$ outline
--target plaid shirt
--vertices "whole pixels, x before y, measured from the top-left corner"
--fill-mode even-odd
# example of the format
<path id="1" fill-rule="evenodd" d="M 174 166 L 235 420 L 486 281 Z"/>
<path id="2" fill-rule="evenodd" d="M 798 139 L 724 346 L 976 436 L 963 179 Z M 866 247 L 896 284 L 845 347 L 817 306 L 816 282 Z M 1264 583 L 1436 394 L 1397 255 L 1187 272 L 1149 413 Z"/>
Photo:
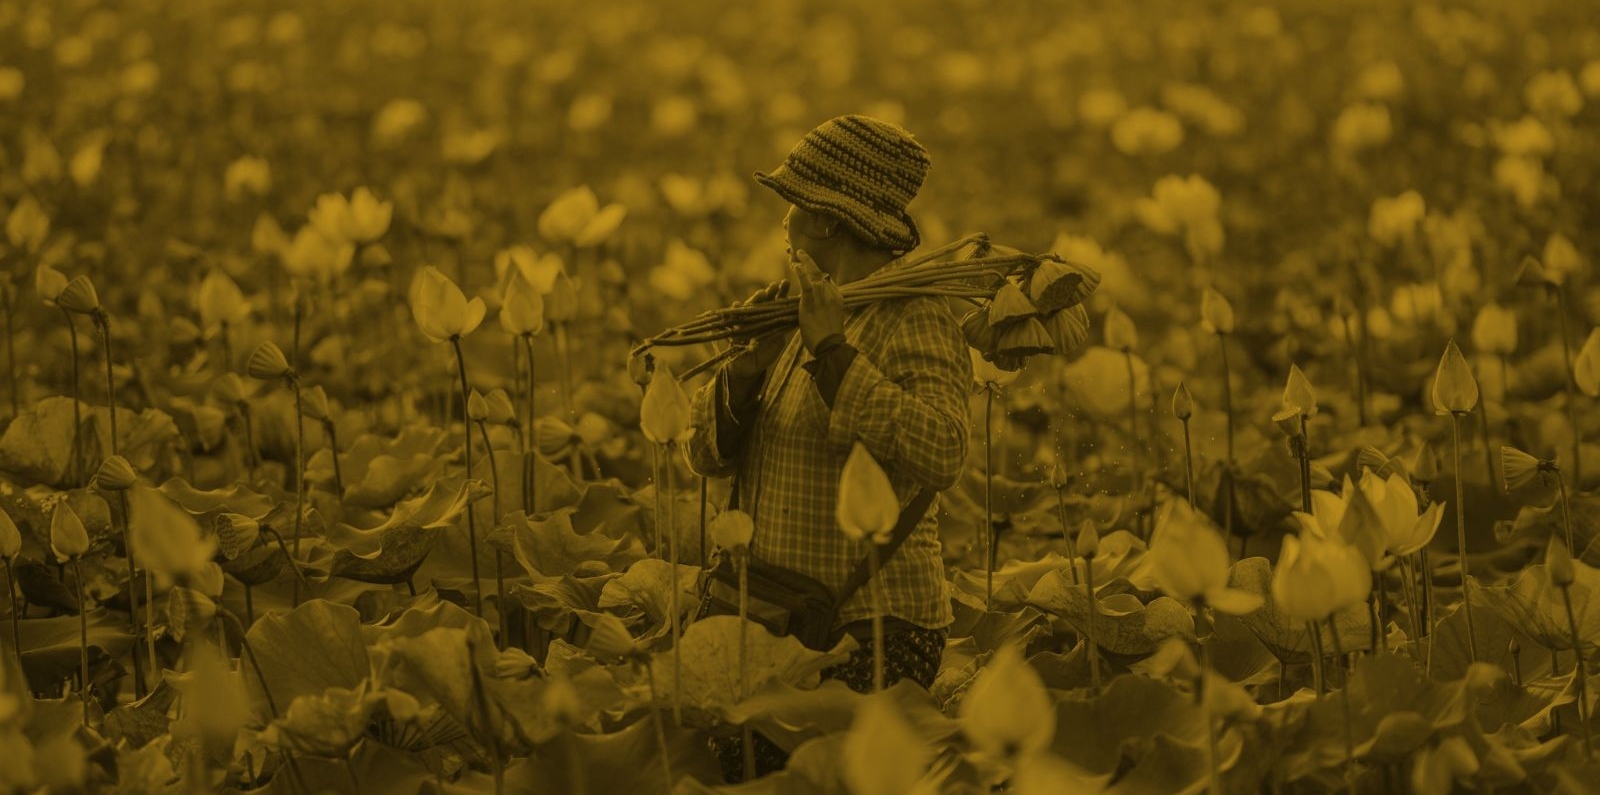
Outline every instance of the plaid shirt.
<path id="1" fill-rule="evenodd" d="M 716 438 L 720 412 L 723 426 L 751 413 L 727 406 L 727 373 L 722 371 L 695 394 L 688 458 L 695 471 L 710 476 L 737 475 L 740 506 L 752 515 L 756 529 L 751 552 L 757 559 L 808 575 L 837 590 L 866 552 L 863 544 L 850 539 L 839 529 L 836 514 L 841 473 L 853 442 L 859 439 L 889 475 L 903 507 L 918 486 L 942 491 L 957 482 L 966 458 L 972 373 L 967 346 L 958 324 L 943 299 L 919 297 L 874 303 L 852 311 L 845 321 L 844 338 L 857 351 L 844 373 L 830 410 L 803 365 L 812 359 L 796 333 L 769 371 L 758 395 L 760 410 L 744 433 L 742 454 L 723 458 Z M 885 615 L 929 628 L 945 627 L 952 619 L 936 525 L 937 502 L 879 574 L 885 594 Z M 872 617 L 870 582 L 840 608 L 840 625 Z"/>

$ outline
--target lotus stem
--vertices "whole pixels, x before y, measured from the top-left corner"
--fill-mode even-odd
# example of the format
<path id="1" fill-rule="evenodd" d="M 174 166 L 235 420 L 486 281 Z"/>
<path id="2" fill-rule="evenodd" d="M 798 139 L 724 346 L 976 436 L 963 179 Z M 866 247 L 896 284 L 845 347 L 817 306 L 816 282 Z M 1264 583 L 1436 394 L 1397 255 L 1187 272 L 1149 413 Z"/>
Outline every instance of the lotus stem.
<path id="1" fill-rule="evenodd" d="M 483 734 L 480 739 L 484 740 L 489 754 L 496 795 L 502 795 L 504 788 L 504 760 L 496 730 L 497 722 L 492 714 L 487 694 L 483 685 L 481 673 L 475 663 L 468 666 L 472 679 L 471 683 L 481 721 Z M 574 773 L 580 773 L 576 745 L 569 746 L 573 765 Z M 475 657 L 475 644 L 469 635 L 468 644 L 469 659 Z M 578 784 L 578 792 L 584 792 L 580 778 L 575 780 Z"/>
<path id="2" fill-rule="evenodd" d="M 1076 567 L 1076 533 L 1072 531 L 1068 521 L 1063 487 L 1057 486 L 1056 491 L 1056 499 L 1057 518 L 1063 529 L 1063 538 L 1066 548 L 1069 565 L 1068 567 L 1071 577 L 1071 584 L 1075 586 L 1079 584 L 1079 580 Z"/>
<path id="3" fill-rule="evenodd" d="M 219 369 L 222 371 L 227 371 L 232 369 L 233 356 L 231 343 L 230 328 L 228 321 L 220 321 L 219 334 L 221 346 L 223 350 L 223 366 Z"/>
<path id="4" fill-rule="evenodd" d="M 1558 310 L 1558 331 L 1562 345 L 1565 374 L 1566 409 L 1572 435 L 1572 470 L 1575 487 L 1582 489 L 1581 466 L 1581 434 L 1576 407 L 1578 396 L 1576 386 L 1575 366 L 1568 331 L 1568 315 L 1565 291 L 1560 285 L 1554 285 L 1553 289 L 1556 297 Z"/>
<path id="5" fill-rule="evenodd" d="M 20 636 L 20 612 L 16 580 L 11 559 L 5 557 L 4 562 L 8 586 L 10 611 L 11 615 L 11 630 L 14 653 L 17 659 L 19 675 L 26 677 L 26 673 L 23 661 L 23 649 Z"/>
<path id="6" fill-rule="evenodd" d="M 254 480 L 256 468 L 260 465 L 260 454 L 255 442 L 251 412 L 248 403 L 241 402 L 237 407 L 244 430 L 246 448 L 246 465 L 249 471 L 250 479 Z"/>
<path id="7" fill-rule="evenodd" d="M 1451 412 L 1455 483 L 1457 532 L 1463 595 L 1463 607 L 1467 621 L 1469 653 L 1472 662 L 1478 662 L 1474 622 L 1470 597 L 1470 575 L 1467 551 L 1464 509 L 1464 486 L 1462 480 L 1460 432 L 1460 422 L 1461 412 Z"/>
<path id="8" fill-rule="evenodd" d="M 535 483 L 536 479 L 536 460 L 537 452 L 534 446 L 535 402 L 536 383 L 535 378 L 535 361 L 532 335 L 525 333 L 520 336 L 526 353 L 527 373 L 526 407 L 527 417 L 522 436 L 523 444 L 525 481 L 523 485 L 524 512 L 530 514 L 534 512 L 536 503 Z"/>
<path id="9" fill-rule="evenodd" d="M 874 539 L 868 537 L 869 579 L 871 586 L 872 614 L 871 625 L 873 645 L 873 693 L 881 692 L 885 685 L 885 670 L 884 603 L 881 579 L 878 575 L 880 564 L 880 558 L 877 543 Z"/>
<path id="10" fill-rule="evenodd" d="M 1138 423 L 1137 382 L 1132 349 L 1125 349 L 1124 354 L 1128 380 L 1128 390 L 1129 444 L 1130 448 L 1133 500 L 1135 512 L 1134 519 L 1136 535 L 1144 536 L 1144 517 L 1138 506 L 1143 494 L 1142 460 L 1142 446 L 1138 431 Z"/>
<path id="11" fill-rule="evenodd" d="M 1381 572 L 1374 571 L 1373 576 L 1373 589 L 1374 593 L 1372 622 L 1373 626 L 1373 649 L 1381 649 L 1385 654 L 1389 651 L 1387 635 L 1385 630 L 1388 610 L 1388 602 L 1386 588 L 1386 579 Z"/>
<path id="12" fill-rule="evenodd" d="M 1191 509 L 1195 509 L 1196 499 L 1196 491 L 1192 451 L 1191 429 L 1189 419 L 1181 420 L 1183 431 L 1185 470 L 1187 494 L 1188 503 Z"/>
<path id="13" fill-rule="evenodd" d="M 295 518 L 292 539 L 292 548 L 293 556 L 297 561 L 300 551 L 300 542 L 303 528 L 304 498 L 304 429 L 303 398 L 297 373 L 291 366 L 291 372 L 288 380 L 294 392 L 296 433 L 295 458 L 293 473 L 295 484 Z M 297 577 L 292 586 L 292 605 L 297 608 L 300 604 L 301 588 L 301 580 Z"/>
<path id="14" fill-rule="evenodd" d="M 1579 630 L 1569 584 L 1560 585 L 1575 656 L 1574 677 L 1576 681 L 1578 721 L 1586 760 L 1593 755 L 1592 739 L 1589 729 L 1589 719 L 1586 689 L 1587 674 Z"/>
<path id="15" fill-rule="evenodd" d="M 80 401 L 80 355 L 78 337 L 72 313 L 64 308 L 62 310 L 67 322 L 71 347 L 71 392 L 73 403 L 73 412 L 72 453 L 70 459 L 68 482 L 76 485 L 80 483 L 79 479 L 86 474 L 81 441 L 81 427 L 82 423 Z"/>
<path id="16" fill-rule="evenodd" d="M 1520 644 L 1513 637 L 1508 645 L 1508 650 L 1512 658 L 1512 669 L 1511 671 L 1513 682 L 1517 687 L 1521 687 L 1523 683 L 1521 666 L 1520 662 L 1521 650 Z"/>
<path id="17" fill-rule="evenodd" d="M 506 612 L 506 596 L 504 570 L 504 553 L 497 546 L 494 551 L 495 561 L 496 593 L 497 599 L 496 606 L 500 629 L 499 648 L 504 648 L 509 630 L 508 620 Z M 500 501 L 500 480 L 493 447 L 484 422 L 480 421 L 477 424 L 484 444 L 491 471 L 491 477 L 495 485 L 491 495 L 492 501 L 493 523 L 497 528 L 502 516 Z"/>
<path id="18" fill-rule="evenodd" d="M 646 673 L 650 690 L 651 701 L 654 706 L 653 713 L 655 733 L 659 751 L 661 755 L 666 781 L 666 787 L 665 792 L 670 792 L 673 788 L 675 780 L 672 769 L 670 749 L 665 727 L 665 719 L 661 708 L 654 670 L 647 662 L 641 665 L 636 662 L 636 667 L 642 667 Z"/>
<path id="19" fill-rule="evenodd" d="M 145 620 L 143 629 L 146 651 L 151 666 L 150 671 L 152 680 L 156 679 L 163 669 L 157 655 L 154 633 L 155 617 L 154 579 L 147 570 L 144 580 L 145 590 Z"/>
<path id="20" fill-rule="evenodd" d="M 1222 787 L 1219 763 L 1218 741 L 1211 703 L 1213 699 L 1212 689 L 1207 682 L 1207 676 L 1212 668 L 1212 643 L 1215 639 L 1214 632 L 1212 637 L 1199 642 L 1201 653 L 1201 671 L 1196 684 L 1202 714 L 1206 723 L 1208 747 L 1207 763 L 1210 786 L 1209 792 L 1213 795 L 1223 795 L 1226 791 Z M 1195 608 L 1196 613 L 1202 612 L 1203 608 L 1197 604 Z"/>
<path id="21" fill-rule="evenodd" d="M 1361 343 L 1357 341 L 1351 322 L 1351 318 L 1354 313 L 1344 315 L 1343 323 L 1347 344 L 1353 355 L 1356 377 L 1356 390 L 1358 414 L 1358 421 L 1361 427 L 1365 427 L 1367 423 L 1367 394 L 1366 373 Z"/>
<path id="22" fill-rule="evenodd" d="M 1319 622 L 1315 621 L 1307 621 L 1307 631 L 1310 636 L 1313 648 L 1312 657 L 1314 685 L 1317 697 L 1320 701 L 1326 691 L 1326 683 L 1324 667 L 1324 653 Z"/>
<path id="23" fill-rule="evenodd" d="M 131 635 L 138 635 L 136 584 L 136 569 L 134 551 L 132 546 L 130 529 L 131 525 L 130 507 L 125 491 L 118 491 L 117 495 L 122 517 L 121 533 L 126 557 L 128 582 L 127 589 L 129 604 L 129 630 Z M 135 691 L 137 697 L 142 698 L 145 691 L 145 685 L 142 667 L 139 663 L 138 655 L 134 653 L 132 657 L 135 667 Z"/>
<path id="24" fill-rule="evenodd" d="M 117 455 L 119 451 L 116 411 L 116 398 L 112 359 L 112 338 L 108 317 L 103 310 L 96 309 L 91 317 L 101 333 L 103 342 L 103 354 L 106 370 L 106 385 L 111 455 Z"/>
<path id="25" fill-rule="evenodd" d="M 1480 422 L 1480 430 L 1482 439 L 1486 477 L 1491 488 L 1498 488 L 1499 480 L 1496 476 L 1493 447 L 1490 434 L 1490 424 L 1488 418 L 1487 402 L 1485 401 L 1481 404 L 1483 410 L 1479 412 Z"/>
<path id="26" fill-rule="evenodd" d="M 83 725 L 86 729 L 89 725 L 90 684 L 87 645 L 87 619 L 88 605 L 86 601 L 81 570 L 80 558 L 76 556 L 71 560 L 76 589 L 80 622 L 80 698 L 82 706 Z"/>
<path id="27" fill-rule="evenodd" d="M 335 485 L 335 492 L 342 506 L 344 494 L 344 485 L 342 477 L 342 469 L 338 459 L 339 448 L 335 423 L 331 418 L 324 418 L 322 422 L 323 428 L 329 438 L 329 450 L 333 466 Z"/>
<path id="28" fill-rule="evenodd" d="M 1235 433 L 1233 399 L 1231 384 L 1231 371 L 1228 354 L 1227 334 L 1218 334 L 1219 347 L 1222 370 L 1223 400 L 1226 423 L 1226 469 L 1228 476 L 1224 479 L 1225 485 L 1223 497 L 1224 505 L 1223 515 L 1225 536 L 1233 534 L 1233 502 L 1234 483 L 1231 475 L 1235 460 Z M 1241 560 L 1244 556 L 1244 539 L 1241 535 Z"/>
<path id="29" fill-rule="evenodd" d="M 1564 479 L 1558 468 L 1554 472 L 1558 490 L 1558 496 L 1561 513 L 1562 523 L 1566 543 L 1569 550 L 1576 550 L 1571 522 L 1569 500 Z"/>
<path id="30" fill-rule="evenodd" d="M 461 346 L 459 334 L 450 338 L 458 369 L 460 384 L 461 413 L 465 434 L 464 456 L 466 481 L 471 481 L 473 474 L 473 465 L 471 429 L 471 422 L 468 405 L 470 392 L 464 356 Z M 481 619 L 483 611 L 475 515 L 469 494 L 469 500 L 466 511 L 469 537 L 469 545 L 473 582 L 473 601 L 475 614 Z"/>
<path id="31" fill-rule="evenodd" d="M 1096 620 L 1098 616 L 1097 595 L 1095 591 L 1091 556 L 1085 556 L 1085 585 L 1089 606 L 1089 615 L 1086 632 L 1090 662 L 1091 695 L 1099 696 L 1101 679 L 1098 647 L 1096 636 Z"/>
<path id="32" fill-rule="evenodd" d="M 699 476 L 699 561 L 703 564 L 707 557 L 708 504 L 708 482 L 705 476 Z"/>
<path id="33" fill-rule="evenodd" d="M 1350 701 L 1349 678 L 1347 673 L 1344 681 L 1341 701 L 1342 711 L 1343 735 L 1345 750 L 1345 769 L 1344 773 L 1349 795 L 1357 795 L 1355 780 L 1355 762 Z M 1343 660 L 1344 656 L 1341 646 L 1336 613 L 1328 621 L 1333 648 L 1337 659 Z"/>
<path id="34" fill-rule="evenodd" d="M 734 550 L 739 579 L 739 621 L 736 658 L 739 678 L 739 695 L 741 701 L 749 696 L 747 654 L 749 558 L 748 548 Z M 753 733 L 747 721 L 741 725 L 741 742 L 744 780 L 752 780 L 756 774 L 756 769 L 753 744 Z"/>
<path id="35" fill-rule="evenodd" d="M 681 688 L 681 642 L 682 626 L 680 604 L 681 599 L 678 578 L 678 564 L 679 550 L 677 534 L 676 512 L 673 503 L 674 478 L 672 460 L 675 443 L 668 441 L 662 448 L 661 464 L 663 480 L 667 544 L 667 557 L 669 565 L 669 617 L 673 647 L 674 670 L 673 695 L 672 704 L 675 724 L 682 727 Z"/>
<path id="36" fill-rule="evenodd" d="M 1296 446 L 1297 456 L 1300 469 L 1300 481 L 1302 501 L 1302 511 L 1308 514 L 1312 513 L 1311 494 L 1310 471 L 1309 440 L 1306 415 L 1302 413 L 1299 417 L 1299 433 Z"/>
<path id="37" fill-rule="evenodd" d="M 992 415 L 995 390 L 993 384 L 985 384 L 984 447 L 984 516 L 981 551 L 983 555 L 986 579 L 985 609 L 993 611 L 993 577 L 996 555 L 995 551 L 996 541 L 994 529 L 992 502 L 993 468 L 992 441 Z"/>

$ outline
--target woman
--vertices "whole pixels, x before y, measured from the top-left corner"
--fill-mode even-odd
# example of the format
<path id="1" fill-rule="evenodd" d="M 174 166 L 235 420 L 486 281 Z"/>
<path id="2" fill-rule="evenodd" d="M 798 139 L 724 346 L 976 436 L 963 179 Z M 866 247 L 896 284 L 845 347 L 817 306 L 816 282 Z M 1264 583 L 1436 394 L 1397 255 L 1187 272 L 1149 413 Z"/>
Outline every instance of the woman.
<path id="1" fill-rule="evenodd" d="M 837 590 L 865 551 L 837 528 L 836 511 L 842 466 L 854 442 L 860 441 L 887 472 L 904 506 L 918 487 L 941 491 L 957 482 L 966 456 L 971 364 L 958 322 L 941 298 L 922 297 L 885 301 L 846 312 L 839 287 L 871 274 L 917 246 L 921 237 L 905 207 L 919 191 L 930 163 L 925 150 L 901 127 L 861 115 L 830 119 L 806 135 L 776 170 L 754 177 L 792 204 L 784 220 L 791 256 L 792 279 L 761 290 L 748 301 L 771 300 L 799 286 L 799 331 L 779 331 L 750 341 L 748 350 L 724 365 L 695 398 L 689 463 L 702 475 L 735 477 L 738 505 L 755 519 L 752 557 L 808 575 Z M 879 573 L 885 608 L 885 686 L 906 677 L 930 688 L 937 671 L 951 614 L 934 515 L 931 509 Z M 863 693 L 872 687 L 871 603 L 865 587 L 841 607 L 837 622 L 863 644 L 850 660 L 823 673 Z M 784 757 L 771 743 L 758 742 L 758 774 L 783 766 Z M 718 753 L 732 756 L 737 771 L 738 747 L 723 744 Z"/>

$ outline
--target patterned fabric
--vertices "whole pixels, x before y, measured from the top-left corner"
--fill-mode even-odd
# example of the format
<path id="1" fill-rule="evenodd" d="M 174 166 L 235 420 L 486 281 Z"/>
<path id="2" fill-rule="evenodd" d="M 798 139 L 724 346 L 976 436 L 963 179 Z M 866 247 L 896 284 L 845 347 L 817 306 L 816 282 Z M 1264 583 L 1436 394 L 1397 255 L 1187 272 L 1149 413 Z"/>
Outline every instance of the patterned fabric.
<path id="1" fill-rule="evenodd" d="M 896 125 L 861 115 L 845 115 L 825 122 L 804 136 L 781 165 L 769 173 L 755 173 L 754 178 L 795 206 L 843 221 L 859 238 L 881 249 L 908 251 L 920 244 L 920 233 L 906 209 L 922 185 L 930 165 L 928 154 L 909 132 Z"/>
<path id="2" fill-rule="evenodd" d="M 958 323 L 941 298 L 919 297 L 869 304 L 852 312 L 845 322 L 845 338 L 858 352 L 847 368 L 831 411 L 801 365 L 810 359 L 796 333 L 770 370 L 757 399 L 761 408 L 743 441 L 743 454 L 727 460 L 720 453 L 717 438 L 718 413 L 744 415 L 739 409 L 720 405 L 725 393 L 725 372 L 698 391 L 693 402 L 693 433 L 687 447 L 691 467 L 708 477 L 736 474 L 739 506 L 752 515 L 756 530 L 751 549 L 753 557 L 812 577 L 837 590 L 866 551 L 839 530 L 836 517 L 840 476 L 853 443 L 859 439 L 889 475 L 903 507 L 918 486 L 942 491 L 954 484 L 962 471 L 967 451 L 971 362 Z M 952 620 L 933 508 L 881 571 L 886 614 L 926 628 L 943 627 Z M 861 589 L 840 609 L 839 624 L 871 618 L 870 585 Z"/>
<path id="3" fill-rule="evenodd" d="M 913 629 L 885 634 L 885 689 L 904 679 L 910 679 L 930 690 L 938 672 L 946 642 L 947 630 Z M 822 678 L 842 681 L 855 692 L 870 693 L 872 688 L 872 642 L 868 637 L 846 662 L 823 670 Z M 743 752 L 742 737 L 736 732 L 729 736 L 713 736 L 710 741 L 711 748 L 718 758 L 726 783 L 743 782 Z M 782 769 L 788 761 L 789 753 L 757 731 L 753 736 L 754 758 L 757 776 L 764 776 Z"/>

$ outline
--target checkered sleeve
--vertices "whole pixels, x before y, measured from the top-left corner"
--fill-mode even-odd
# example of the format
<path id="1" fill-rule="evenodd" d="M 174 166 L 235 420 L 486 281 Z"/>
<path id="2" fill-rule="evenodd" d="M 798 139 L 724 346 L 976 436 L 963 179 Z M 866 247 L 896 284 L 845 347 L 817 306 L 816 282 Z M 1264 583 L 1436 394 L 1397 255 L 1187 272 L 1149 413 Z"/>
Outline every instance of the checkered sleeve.
<path id="1" fill-rule="evenodd" d="M 942 491 L 957 482 L 966 458 L 968 434 L 968 397 L 972 380 L 971 363 L 958 322 L 940 298 L 916 298 L 902 301 L 888 342 L 877 356 L 857 355 L 845 373 L 829 417 L 828 439 L 835 452 L 845 452 L 858 438 L 881 464 L 918 485 Z"/>

